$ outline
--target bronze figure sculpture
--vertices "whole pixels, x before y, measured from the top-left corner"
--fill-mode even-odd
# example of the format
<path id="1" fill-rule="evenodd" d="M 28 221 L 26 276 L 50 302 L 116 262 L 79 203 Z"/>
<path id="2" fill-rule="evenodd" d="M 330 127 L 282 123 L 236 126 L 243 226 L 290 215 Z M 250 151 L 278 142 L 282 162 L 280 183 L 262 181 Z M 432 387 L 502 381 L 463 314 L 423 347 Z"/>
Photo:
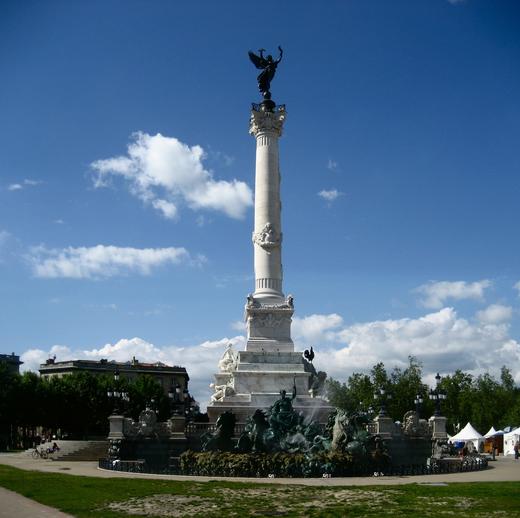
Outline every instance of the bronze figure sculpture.
<path id="1" fill-rule="evenodd" d="M 263 53 L 266 49 L 259 49 L 259 55 L 257 55 L 251 51 L 248 52 L 249 57 L 257 69 L 261 69 L 263 71 L 257 76 L 259 90 L 265 100 L 271 100 L 270 84 L 275 74 L 278 65 L 282 58 L 283 54 L 283 49 L 279 46 L 278 47 L 280 54 L 278 59 L 274 60 L 271 54 L 264 58 Z"/>

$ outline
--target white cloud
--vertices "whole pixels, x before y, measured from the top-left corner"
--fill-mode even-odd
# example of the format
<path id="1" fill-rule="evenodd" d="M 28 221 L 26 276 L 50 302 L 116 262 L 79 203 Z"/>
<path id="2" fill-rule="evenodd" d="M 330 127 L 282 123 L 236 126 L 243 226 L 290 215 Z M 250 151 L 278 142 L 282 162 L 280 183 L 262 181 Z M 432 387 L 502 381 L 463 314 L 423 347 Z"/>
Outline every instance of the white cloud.
<path id="1" fill-rule="evenodd" d="M 11 184 L 6 188 L 10 191 L 22 190 L 24 187 L 29 186 L 35 186 L 40 185 L 43 181 L 39 181 L 30 179 L 24 179 L 22 183 L 13 183 Z"/>
<path id="2" fill-rule="evenodd" d="M 177 215 L 179 203 L 184 203 L 193 210 L 213 210 L 222 212 L 232 218 L 239 219 L 244 217 L 246 209 L 253 204 L 252 191 L 246 183 L 237 180 L 227 181 L 214 179 L 212 171 L 205 169 L 203 163 L 206 154 L 201 146 L 195 145 L 191 147 L 172 137 L 165 137 L 160 134 L 152 135 L 137 131 L 133 136 L 133 140 L 128 146 L 128 156 L 120 156 L 93 162 L 91 166 L 95 173 L 94 186 L 99 187 L 107 186 L 111 177 L 121 177 L 128 182 L 131 193 L 146 203 L 151 205 L 165 217 L 171 219 Z"/>
<path id="3" fill-rule="evenodd" d="M 327 164 L 327 168 L 332 171 L 337 171 L 339 167 L 339 165 L 337 161 L 330 159 L 329 159 Z"/>
<path id="4" fill-rule="evenodd" d="M 178 211 L 176 205 L 171 202 L 161 199 L 157 199 L 152 201 L 152 206 L 163 213 L 161 214 L 167 219 L 174 219 L 176 216 Z"/>
<path id="5" fill-rule="evenodd" d="M 388 369 L 398 366 L 403 367 L 407 366 L 409 354 L 415 356 L 424 364 L 424 380 L 431 380 L 435 373 L 447 374 L 459 369 L 478 375 L 488 371 L 497 377 L 501 366 L 505 364 L 511 369 L 516 382 L 520 383 L 520 343 L 511 337 L 509 324 L 504 322 L 491 324 L 475 319 L 470 321 L 460 317 L 454 309 L 448 307 L 417 318 L 390 319 L 345 325 L 341 316 L 335 313 L 326 315 L 316 314 L 294 318 L 293 329 L 296 350 L 300 351 L 312 345 L 316 353 L 314 363 L 317 369 L 326 371 L 329 376 L 344 381 L 353 372 L 367 371 L 375 364 L 382 361 Z M 217 370 L 218 361 L 228 342 L 233 343 L 237 351 L 245 347 L 245 336 L 236 336 L 202 343 L 187 347 L 168 346 L 160 347 L 137 337 L 106 344 L 98 348 L 74 349 L 62 346 L 54 346 L 50 350 L 30 349 L 21 355 L 24 370 L 37 370 L 39 364 L 56 353 L 57 361 L 72 359 L 105 359 L 128 362 L 134 355 L 140 361 L 153 363 L 159 361 L 169 365 L 180 365 L 186 367 L 190 376 L 190 388 L 193 395 L 204 405 L 208 402 L 211 392 L 208 386 Z"/>
<path id="6" fill-rule="evenodd" d="M 335 335 L 334 331 L 344 323 L 342 317 L 335 313 L 326 315 L 317 314 L 313 314 L 302 318 L 298 317 L 293 317 L 292 332 L 294 339 L 304 344 L 312 345 L 315 343 L 332 339 Z"/>
<path id="7" fill-rule="evenodd" d="M 484 309 L 475 313 L 478 320 L 485 324 L 497 324 L 502 322 L 509 321 L 512 317 L 513 310 L 512 307 L 498 304 L 492 304 Z"/>
<path id="8" fill-rule="evenodd" d="M 319 192 L 318 193 L 318 197 L 319 196 L 330 203 L 331 202 L 335 201 L 340 195 L 344 194 L 336 189 L 331 189 L 333 190 L 323 190 Z"/>
<path id="9" fill-rule="evenodd" d="M 415 356 L 424 364 L 425 376 L 438 371 L 447 373 L 459 368 L 475 374 L 479 374 L 488 371 L 496 375 L 503 364 L 511 368 L 517 382 L 520 382 L 520 343 L 509 336 L 509 324 L 503 323 L 491 325 L 477 321 L 473 323 L 459 317 L 453 308 L 443 308 L 437 312 L 431 313 L 415 319 L 409 318 L 353 324 L 337 331 L 334 337 L 328 335 L 329 342 L 313 345 L 316 352 L 315 367 L 328 372 L 330 376 L 343 380 L 352 372 L 369 369 L 378 362 L 383 361 L 386 367 L 406 366 L 409 354 Z"/>
<path id="10" fill-rule="evenodd" d="M 85 349 L 73 349 L 62 346 L 53 346 L 47 351 L 40 349 L 30 349 L 21 354 L 21 359 L 24 363 L 21 369 L 37 371 L 41 363 L 45 363 L 46 359 L 56 355 L 56 361 L 63 361 L 77 359 L 85 359 L 98 360 L 102 358 L 123 362 L 130 361 L 134 355 L 139 361 L 149 363 L 162 362 L 168 365 L 176 365 L 186 367 L 190 377 L 189 388 L 193 396 L 205 407 L 210 398 L 212 392 L 208 384 L 213 381 L 213 376 L 218 370 L 218 362 L 228 343 L 232 343 L 236 350 L 243 349 L 246 341 L 242 335 L 213 341 L 207 341 L 198 345 L 186 347 L 169 346 L 159 347 L 141 338 L 122 339 L 113 344 L 108 343 L 99 348 Z"/>
<path id="11" fill-rule="evenodd" d="M 450 282 L 448 281 L 431 281 L 427 284 L 422 285 L 413 290 L 424 297 L 419 302 L 425 307 L 435 309 L 441 308 L 448 299 L 460 300 L 463 299 L 471 299 L 481 301 L 484 299 L 484 290 L 492 285 L 491 281 L 487 280 L 483 280 L 471 283 L 463 281 Z"/>
<path id="12" fill-rule="evenodd" d="M 68 278 L 81 279 L 104 278 L 126 274 L 133 272 L 144 275 L 150 274 L 152 269 L 167 264 L 177 264 L 183 262 L 195 262 L 205 261 L 202 256 L 195 260 L 191 259 L 188 251 L 184 248 L 153 248 L 139 249 L 135 248 L 98 245 L 93 247 L 87 247 L 56 249 L 48 249 L 44 247 L 32 248 L 32 254 L 28 258 L 35 276 L 43 278 Z"/>

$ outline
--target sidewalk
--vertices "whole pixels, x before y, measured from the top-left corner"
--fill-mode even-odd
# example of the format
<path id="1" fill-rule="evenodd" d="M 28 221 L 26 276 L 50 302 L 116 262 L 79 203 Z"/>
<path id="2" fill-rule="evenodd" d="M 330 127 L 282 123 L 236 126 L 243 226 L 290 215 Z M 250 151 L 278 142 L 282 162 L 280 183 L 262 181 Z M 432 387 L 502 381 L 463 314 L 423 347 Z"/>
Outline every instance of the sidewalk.
<path id="1" fill-rule="evenodd" d="M 392 485 L 418 483 L 430 484 L 462 482 L 479 482 L 520 481 L 520 460 L 516 461 L 511 457 L 497 457 L 496 461 L 489 463 L 489 468 L 482 471 L 433 475 L 393 477 L 356 477 L 334 478 L 277 478 L 273 479 L 263 478 L 190 477 L 189 476 L 122 473 L 100 470 L 96 462 L 84 461 L 71 462 L 34 459 L 18 454 L 0 454 L 0 463 L 21 469 L 81 476 L 88 476 L 108 478 L 142 478 L 168 480 L 187 480 L 199 482 L 204 482 L 212 480 L 225 480 L 231 482 L 250 482 L 278 484 L 296 484 L 318 486 L 351 486 L 374 485 Z"/>
<path id="2" fill-rule="evenodd" d="M 11 518 L 15 517 L 20 518 L 73 518 L 71 515 L 63 513 L 54 508 L 49 507 L 38 503 L 19 494 L 0 487 L 0 518 Z"/>

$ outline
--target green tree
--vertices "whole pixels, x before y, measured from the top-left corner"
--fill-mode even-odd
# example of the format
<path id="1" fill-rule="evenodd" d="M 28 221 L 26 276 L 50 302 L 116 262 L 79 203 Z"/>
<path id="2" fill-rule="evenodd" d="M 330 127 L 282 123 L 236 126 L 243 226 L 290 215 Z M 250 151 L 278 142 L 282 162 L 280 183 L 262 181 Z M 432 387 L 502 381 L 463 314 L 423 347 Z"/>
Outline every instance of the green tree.
<path id="1" fill-rule="evenodd" d="M 424 401 L 427 401 L 428 390 L 426 385 L 422 383 L 422 364 L 414 357 L 410 355 L 408 365 L 404 370 L 399 368 L 394 368 L 390 376 L 389 390 L 392 397 L 388 405 L 390 414 L 394 419 L 401 420 L 406 412 L 415 408 L 414 401 L 417 395 L 421 395 Z"/>

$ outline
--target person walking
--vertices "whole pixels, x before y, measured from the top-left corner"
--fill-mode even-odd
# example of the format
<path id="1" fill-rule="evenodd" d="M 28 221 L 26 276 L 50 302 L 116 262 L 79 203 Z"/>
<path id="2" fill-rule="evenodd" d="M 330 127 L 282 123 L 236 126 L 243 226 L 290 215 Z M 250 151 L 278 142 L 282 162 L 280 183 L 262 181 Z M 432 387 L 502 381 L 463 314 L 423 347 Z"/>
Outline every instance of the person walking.
<path id="1" fill-rule="evenodd" d="M 519 460 L 518 459 L 520 455 L 520 441 L 516 441 L 514 447 L 515 460 Z"/>

